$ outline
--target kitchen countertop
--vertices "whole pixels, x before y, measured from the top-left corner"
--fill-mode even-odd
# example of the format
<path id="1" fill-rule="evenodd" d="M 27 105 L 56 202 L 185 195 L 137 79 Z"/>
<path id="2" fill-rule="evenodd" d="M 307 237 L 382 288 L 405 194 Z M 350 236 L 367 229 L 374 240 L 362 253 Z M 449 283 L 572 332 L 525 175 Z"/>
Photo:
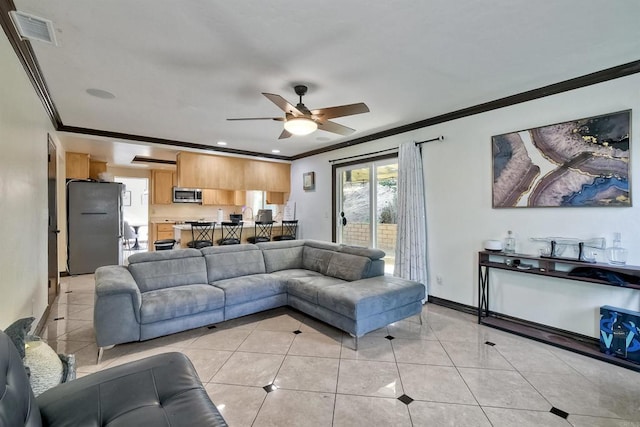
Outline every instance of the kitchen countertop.
<path id="1" fill-rule="evenodd" d="M 191 225 L 186 223 L 181 223 L 183 224 L 177 224 L 173 225 L 174 229 L 185 230 L 189 230 L 191 229 Z M 253 227 L 255 223 L 254 221 L 243 221 L 243 228 L 246 227 Z M 217 221 L 210 221 L 216 223 L 216 226 L 219 226 L 219 222 L 218 224 Z M 277 223 L 279 222 L 275 221 L 273 223 L 274 225 L 279 224 Z"/>

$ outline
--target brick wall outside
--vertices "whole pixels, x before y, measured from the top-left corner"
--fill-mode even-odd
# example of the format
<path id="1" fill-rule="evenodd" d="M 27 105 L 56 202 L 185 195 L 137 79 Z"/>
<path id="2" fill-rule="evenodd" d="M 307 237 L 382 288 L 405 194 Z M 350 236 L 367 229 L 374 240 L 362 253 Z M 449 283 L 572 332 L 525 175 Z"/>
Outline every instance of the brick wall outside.
<path id="1" fill-rule="evenodd" d="M 343 242 L 349 244 L 363 246 L 371 246 L 369 239 L 369 223 L 348 223 L 344 230 L 343 238 Z M 378 241 L 376 246 L 380 249 L 386 252 L 392 251 L 395 249 L 397 224 L 378 224 Z"/>

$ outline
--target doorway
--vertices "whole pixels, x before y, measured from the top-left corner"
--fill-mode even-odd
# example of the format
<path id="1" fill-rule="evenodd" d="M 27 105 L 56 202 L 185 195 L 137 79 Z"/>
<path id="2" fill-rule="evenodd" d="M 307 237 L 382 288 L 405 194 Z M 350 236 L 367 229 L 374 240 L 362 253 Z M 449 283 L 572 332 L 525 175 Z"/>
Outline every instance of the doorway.
<path id="1" fill-rule="evenodd" d="M 123 242 L 124 246 L 123 257 L 126 260 L 130 254 L 137 252 L 144 252 L 148 251 L 148 238 L 149 232 L 148 228 L 149 218 L 149 182 L 148 178 L 141 178 L 116 176 L 113 181 L 123 183 L 122 212 L 124 224 L 129 226 L 123 228 Z"/>
<path id="2" fill-rule="evenodd" d="M 392 157 L 380 158 L 346 165 L 334 166 L 335 192 L 335 204 L 336 208 L 334 224 L 335 242 L 380 249 L 386 253 L 385 259 L 385 272 L 391 274 L 394 270 L 397 223 L 397 187 L 398 167 L 397 154 Z"/>
<path id="3" fill-rule="evenodd" d="M 48 134 L 48 180 L 47 184 L 48 198 L 48 289 L 48 304 L 50 306 L 59 292 L 58 265 L 58 235 L 60 231 L 58 228 L 57 217 L 57 152 L 55 144 Z"/>

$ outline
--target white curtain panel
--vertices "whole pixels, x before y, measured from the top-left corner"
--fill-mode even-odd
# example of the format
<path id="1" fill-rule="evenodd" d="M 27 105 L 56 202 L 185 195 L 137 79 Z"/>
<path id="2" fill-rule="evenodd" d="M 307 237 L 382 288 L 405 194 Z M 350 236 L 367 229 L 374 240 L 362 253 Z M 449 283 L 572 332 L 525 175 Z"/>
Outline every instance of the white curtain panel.
<path id="1" fill-rule="evenodd" d="M 422 160 L 419 147 L 412 141 L 399 146 L 398 197 L 398 220 L 394 275 L 395 276 L 423 283 L 428 295 L 426 212 Z"/>

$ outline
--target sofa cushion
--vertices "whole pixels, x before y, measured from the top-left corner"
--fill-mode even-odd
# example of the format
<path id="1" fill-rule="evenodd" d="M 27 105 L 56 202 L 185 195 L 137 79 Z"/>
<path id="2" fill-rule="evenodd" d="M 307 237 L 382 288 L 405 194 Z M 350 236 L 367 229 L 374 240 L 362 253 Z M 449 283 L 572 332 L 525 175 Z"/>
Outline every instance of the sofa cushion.
<path id="1" fill-rule="evenodd" d="M 283 293 L 287 291 L 286 281 L 269 274 L 255 274 L 247 276 L 232 278 L 213 282 L 212 285 L 223 290 L 225 294 L 225 305 L 228 306 L 256 300 Z"/>
<path id="2" fill-rule="evenodd" d="M 145 292 L 179 286 L 208 283 L 205 260 L 200 251 L 195 249 L 180 249 L 178 250 L 160 251 L 134 254 L 129 257 L 129 270 L 136 282 L 141 292 Z"/>
<path id="3" fill-rule="evenodd" d="M 264 260 L 262 252 L 257 246 L 250 244 L 245 244 L 241 245 L 208 247 L 201 250 L 206 262 L 208 282 L 212 283 L 216 281 L 255 274 L 261 274 L 266 272 Z"/>
<path id="4" fill-rule="evenodd" d="M 334 253 L 329 262 L 326 273 L 327 275 L 349 281 L 358 280 L 367 277 L 371 264 L 371 259 L 364 256 L 353 255 L 346 253 Z"/>
<path id="5" fill-rule="evenodd" d="M 330 250 L 313 247 L 305 245 L 303 252 L 302 264 L 302 268 L 318 272 L 322 274 L 326 274 L 329 263 L 335 252 Z"/>
<path id="6" fill-rule="evenodd" d="M 302 269 L 303 250 L 305 246 L 305 241 L 301 240 L 291 240 L 289 241 L 265 242 L 256 244 L 261 250 L 263 254 L 265 264 L 266 272 L 271 273 L 276 271 L 292 269 Z"/>
<path id="7" fill-rule="evenodd" d="M 141 324 L 146 324 L 191 315 L 223 308 L 225 303 L 225 296 L 223 290 L 207 284 L 197 284 L 195 285 L 185 285 L 172 288 L 149 291 L 142 294 L 141 319 Z"/>
<path id="8" fill-rule="evenodd" d="M 315 304 L 318 304 L 318 294 L 321 289 L 334 286 L 346 282 L 343 280 L 326 276 L 312 276 L 310 277 L 301 277 L 289 279 L 287 282 L 287 290 L 290 295 L 294 295 L 298 297 L 306 300 Z"/>
<path id="9" fill-rule="evenodd" d="M 332 286 L 322 288 L 318 290 L 318 304 L 322 306 L 352 319 L 361 319 L 419 301 L 425 297 L 425 287 L 420 283 L 390 276 L 379 276 L 365 279 L 354 282 L 346 282 Z"/>

